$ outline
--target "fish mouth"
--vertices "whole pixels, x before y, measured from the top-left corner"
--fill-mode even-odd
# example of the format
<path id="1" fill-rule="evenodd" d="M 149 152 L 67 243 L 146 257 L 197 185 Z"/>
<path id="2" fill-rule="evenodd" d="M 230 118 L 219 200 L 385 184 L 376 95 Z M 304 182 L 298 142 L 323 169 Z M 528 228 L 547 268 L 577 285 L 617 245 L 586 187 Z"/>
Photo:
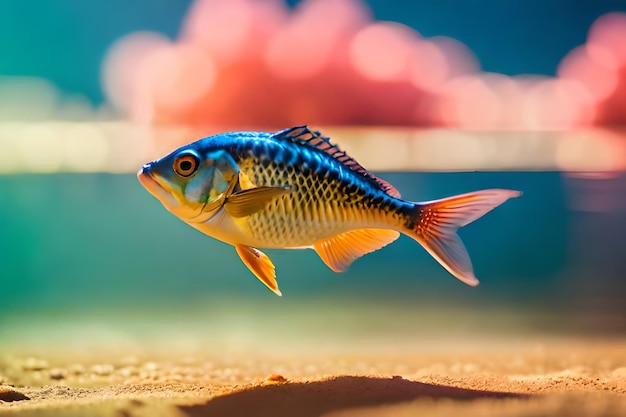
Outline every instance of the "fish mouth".
<path id="1" fill-rule="evenodd" d="M 172 209 L 178 207 L 179 203 L 170 190 L 163 186 L 153 174 L 152 171 L 152 163 L 148 163 L 138 170 L 137 177 L 141 185 L 152 195 L 164 204 L 168 209 Z"/>
<path id="2" fill-rule="evenodd" d="M 155 194 L 160 189 L 165 191 L 153 177 L 152 177 L 151 173 L 152 163 L 147 163 L 140 168 L 137 173 L 137 177 L 142 186 L 148 190 L 149 192 L 157 197 Z"/>
<path id="3" fill-rule="evenodd" d="M 165 208 L 183 220 L 189 222 L 204 222 L 215 213 L 206 213 L 205 210 L 207 203 L 202 204 L 200 207 L 195 208 L 189 207 L 178 199 L 175 191 L 170 188 L 167 182 L 159 181 L 158 171 L 156 174 L 153 168 L 152 163 L 148 163 L 138 170 L 137 177 L 142 186 L 153 196 L 162 203 Z"/>

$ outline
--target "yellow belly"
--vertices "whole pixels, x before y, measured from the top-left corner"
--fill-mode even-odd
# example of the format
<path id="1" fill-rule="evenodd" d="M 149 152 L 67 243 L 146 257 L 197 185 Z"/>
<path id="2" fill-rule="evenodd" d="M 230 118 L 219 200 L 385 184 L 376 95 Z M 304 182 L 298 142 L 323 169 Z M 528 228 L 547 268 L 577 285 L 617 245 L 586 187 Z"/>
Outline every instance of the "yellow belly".
<path id="1" fill-rule="evenodd" d="M 270 204 L 265 210 L 243 218 L 233 218 L 226 210 L 222 209 L 206 222 L 189 224 L 200 231 L 214 238 L 233 245 L 237 244 L 262 248 L 302 248 L 311 246 L 315 242 L 350 230 L 366 228 L 389 228 L 388 220 L 384 214 L 376 211 L 372 212 L 366 212 L 360 208 L 338 203 L 334 201 L 310 201 L 308 205 L 300 206 L 296 205 L 298 197 L 285 196 Z"/>

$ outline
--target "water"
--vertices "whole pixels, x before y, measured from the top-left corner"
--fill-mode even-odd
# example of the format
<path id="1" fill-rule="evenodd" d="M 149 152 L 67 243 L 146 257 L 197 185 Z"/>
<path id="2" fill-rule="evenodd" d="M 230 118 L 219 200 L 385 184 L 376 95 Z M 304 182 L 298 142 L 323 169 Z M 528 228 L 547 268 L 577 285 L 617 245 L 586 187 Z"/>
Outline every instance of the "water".
<path id="1" fill-rule="evenodd" d="M 451 276 L 414 241 L 405 236 L 381 250 L 357 260 L 345 274 L 335 274 L 311 251 L 266 250 L 276 266 L 282 298 L 270 293 L 240 261 L 233 248 L 196 231 L 166 211 L 138 182 L 133 172 L 144 162 L 162 155 L 181 143 L 218 131 L 210 128 L 192 130 L 182 127 L 155 128 L 121 123 L 47 123 L 35 124 L 3 123 L 0 131 L 0 348 L 13 340 L 20 346 L 39 346 L 44 339 L 73 337 L 81 343 L 116 340 L 154 335 L 158 345 L 182 333 L 192 345 L 203 337 L 213 344 L 230 340 L 235 348 L 270 340 L 331 340 L 342 338 L 377 337 L 379 342 L 419 336 L 422 345 L 431 333 L 460 335 L 462 340 L 473 340 L 483 331 L 497 336 L 538 332 L 592 335 L 623 335 L 626 330 L 626 261 L 623 248 L 623 232 L 626 228 L 626 143 L 623 132 L 606 130 L 562 132 L 464 132 L 435 130 L 355 128 L 324 129 L 332 138 L 364 165 L 395 185 L 407 200 L 424 201 L 487 188 L 508 188 L 522 191 L 524 196 L 511 200 L 460 231 L 482 285 L 471 289 Z M 445 172 L 473 168 L 484 172 Z"/>
<path id="2" fill-rule="evenodd" d="M 626 293 L 626 260 L 623 249 L 623 234 L 626 224 L 626 174 L 620 173 L 600 176 L 546 172 L 380 173 L 410 200 L 427 200 L 485 188 L 500 187 L 524 191 L 523 197 L 512 200 L 460 231 L 481 283 L 476 289 L 464 285 L 447 273 L 415 242 L 405 236 L 386 248 L 357 260 L 345 274 L 330 272 L 313 251 L 266 251 L 275 263 L 283 299 L 272 294 L 242 265 L 233 248 L 199 233 L 170 214 L 140 186 L 133 174 L 20 174 L 0 176 L 0 323 L 11 324 L 19 317 L 60 315 L 75 319 L 89 313 L 131 311 L 138 315 L 157 312 L 180 320 L 185 309 L 194 309 L 201 316 L 255 316 L 266 310 L 274 323 L 285 319 L 284 314 L 297 305 L 351 318 L 350 326 L 359 320 L 341 309 L 342 303 L 355 302 L 373 318 L 405 306 L 424 310 L 478 313 L 488 317 L 501 310 L 531 317 L 524 325 L 569 331 L 615 333 L 626 331 L 624 300 Z"/>

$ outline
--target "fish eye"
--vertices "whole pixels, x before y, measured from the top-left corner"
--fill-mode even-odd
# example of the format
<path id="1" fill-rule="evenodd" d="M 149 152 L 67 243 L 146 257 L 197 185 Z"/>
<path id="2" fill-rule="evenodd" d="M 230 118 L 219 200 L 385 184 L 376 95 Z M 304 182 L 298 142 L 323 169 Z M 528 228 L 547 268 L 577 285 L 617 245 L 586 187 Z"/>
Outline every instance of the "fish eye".
<path id="1" fill-rule="evenodd" d="M 184 177 L 188 177 L 192 175 L 197 169 L 199 165 L 198 158 L 193 155 L 189 154 L 183 154 L 176 158 L 173 165 L 174 170 L 179 176 Z"/>

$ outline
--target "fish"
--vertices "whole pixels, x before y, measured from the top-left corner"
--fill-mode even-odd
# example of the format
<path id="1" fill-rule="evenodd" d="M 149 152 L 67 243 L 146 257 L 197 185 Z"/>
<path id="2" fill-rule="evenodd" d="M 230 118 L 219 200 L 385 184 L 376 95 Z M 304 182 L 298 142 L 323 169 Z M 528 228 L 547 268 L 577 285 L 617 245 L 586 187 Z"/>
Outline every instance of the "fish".
<path id="1" fill-rule="evenodd" d="M 522 195 L 519 191 L 504 189 L 489 189 L 426 202 L 414 202 L 402 199 L 400 193 L 394 186 L 370 172 L 320 132 L 301 125 L 275 132 L 226 132 L 207 137 L 181 147 L 161 158 L 143 165 L 137 173 L 138 180 L 166 209 L 186 223 L 205 234 L 233 246 L 241 260 L 258 279 L 277 295 L 282 295 L 276 279 L 275 267 L 270 258 L 259 249 L 313 249 L 330 269 L 336 272 L 344 272 L 352 262 L 364 255 L 385 247 L 403 234 L 417 241 L 452 275 L 470 286 L 478 285 L 469 255 L 456 230 L 471 223 L 507 200 Z"/>

